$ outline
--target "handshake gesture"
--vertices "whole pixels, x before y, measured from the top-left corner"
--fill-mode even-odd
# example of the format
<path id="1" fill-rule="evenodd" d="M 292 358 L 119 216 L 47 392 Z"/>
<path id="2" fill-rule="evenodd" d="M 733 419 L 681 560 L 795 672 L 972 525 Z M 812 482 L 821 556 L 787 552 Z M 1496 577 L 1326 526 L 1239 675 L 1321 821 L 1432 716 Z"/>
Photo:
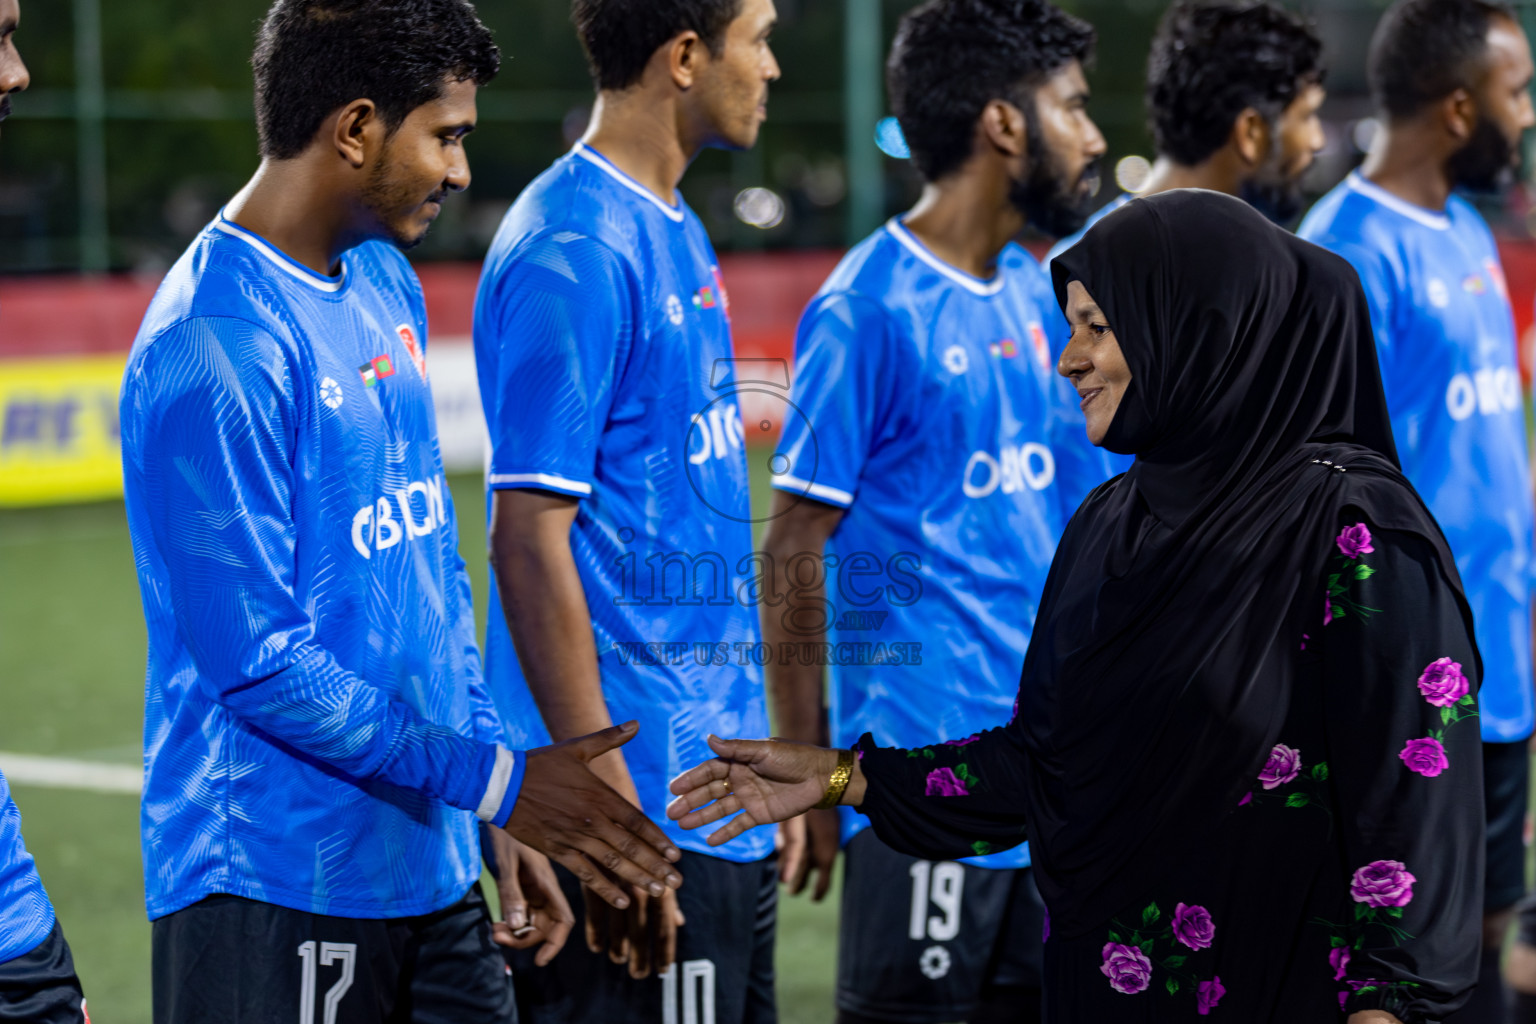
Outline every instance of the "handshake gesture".
<path id="1" fill-rule="evenodd" d="M 515 949 L 541 946 L 536 962 L 546 965 L 563 946 L 575 919 L 550 866 L 551 859 L 567 867 L 592 896 L 621 911 L 629 908 L 632 898 L 662 900 L 683 883 L 673 864 L 682 855 L 655 824 L 593 771 L 591 761 L 622 746 L 638 732 L 634 722 L 529 752 L 522 790 L 504 831 L 491 829 L 503 920 L 495 929 L 496 942 Z M 678 798 L 668 807 L 668 816 L 689 830 L 736 815 L 707 838 L 710 845 L 719 846 L 753 827 L 791 819 L 819 805 L 836 788 L 843 803 L 856 805 L 863 800 L 865 781 L 850 753 L 780 740 L 724 740 L 711 736 L 708 743 L 718 756 L 676 778 L 669 787 Z M 664 942 L 638 935 L 625 942 L 620 925 L 593 927 L 597 909 L 588 902 L 589 946 L 607 949 L 616 960 L 628 959 L 637 978 L 670 962 L 671 927 Z M 656 945 L 655 954 L 630 955 Z"/>
<path id="2" fill-rule="evenodd" d="M 789 820 L 823 804 L 824 799 L 836 795 L 835 802 L 856 806 L 862 802 L 866 782 L 856 759 L 850 758 L 848 752 L 781 740 L 724 740 L 710 735 L 708 742 L 718 757 L 683 773 L 669 785 L 676 797 L 666 813 L 683 828 L 692 829 L 736 815 L 706 839 L 711 846 L 719 846 L 756 826 Z"/>
<path id="3" fill-rule="evenodd" d="M 503 921 L 495 926 L 494 939 L 501 945 L 519 949 L 541 946 L 535 962 L 545 966 L 562 948 L 574 924 L 574 915 L 548 862 L 553 859 L 571 871 L 587 891 L 618 910 L 629 908 L 632 899 L 625 887 L 657 899 L 681 886 L 683 880 L 673 865 L 682 854 L 641 810 L 604 782 L 589 766 L 594 759 L 625 744 L 638 733 L 638 723 L 631 722 L 560 743 L 528 751 L 523 784 L 505 830 L 489 829 Z"/>

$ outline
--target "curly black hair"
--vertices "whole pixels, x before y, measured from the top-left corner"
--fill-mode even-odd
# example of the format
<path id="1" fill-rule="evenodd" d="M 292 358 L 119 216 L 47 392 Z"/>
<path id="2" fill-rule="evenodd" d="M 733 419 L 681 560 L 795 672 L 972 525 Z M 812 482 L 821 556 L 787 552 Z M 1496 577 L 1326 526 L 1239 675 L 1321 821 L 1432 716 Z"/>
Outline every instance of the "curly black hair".
<path id="1" fill-rule="evenodd" d="M 1409 117 L 1460 88 L 1473 86 L 1486 52 L 1490 22 L 1497 17 L 1515 19 L 1511 7 L 1491 0 L 1400 0 L 1383 15 L 1372 38 L 1366 66 L 1372 94 L 1378 108 L 1393 117 Z"/>
<path id="2" fill-rule="evenodd" d="M 309 146 L 325 118 L 343 105 L 362 97 L 373 101 L 390 133 L 397 129 L 412 110 L 439 97 L 448 79 L 486 85 L 498 72 L 501 55 L 468 0 L 276 0 L 258 31 L 253 59 L 257 127 L 262 157 L 281 160 L 296 157 Z"/>
<path id="3" fill-rule="evenodd" d="M 958 169 L 970 156 L 976 121 L 988 103 L 1000 98 L 1016 104 L 1033 118 L 1033 91 L 1049 76 L 1074 60 L 1086 64 L 1093 54 L 1094 28 L 1043 0 L 931 0 L 908 13 L 900 22 L 887 64 L 887 92 L 917 169 L 926 180 L 935 181 Z"/>
<path id="4" fill-rule="evenodd" d="M 1168 9 L 1154 38 L 1149 59 L 1146 98 L 1150 128 L 1158 153 L 1190 167 L 1204 162 L 1228 141 L 1235 119 L 1246 109 L 1253 108 L 1273 122 L 1307 85 L 1322 82 L 1321 41 L 1312 29 L 1273 3 L 1229 4 L 1184 1 Z"/>
<path id="5" fill-rule="evenodd" d="M 639 81 L 654 52 L 683 31 L 695 30 L 711 54 L 719 54 L 726 29 L 741 13 L 742 0 L 572 0 L 572 17 L 587 57 L 588 65 L 595 84 L 599 90 L 623 90 Z"/>

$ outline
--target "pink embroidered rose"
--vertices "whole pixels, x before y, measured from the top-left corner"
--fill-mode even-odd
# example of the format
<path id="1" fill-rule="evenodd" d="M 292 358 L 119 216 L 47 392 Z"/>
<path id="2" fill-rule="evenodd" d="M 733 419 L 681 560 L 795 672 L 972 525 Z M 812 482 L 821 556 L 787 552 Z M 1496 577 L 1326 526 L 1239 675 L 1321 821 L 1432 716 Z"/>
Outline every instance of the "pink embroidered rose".
<path id="1" fill-rule="evenodd" d="M 1331 601 L 1325 597 L 1325 616 L 1322 624 L 1325 626 L 1333 621 L 1333 615 Z"/>
<path id="2" fill-rule="evenodd" d="M 1440 741 L 1431 737 L 1410 739 L 1398 756 L 1409 769 L 1426 777 L 1436 777 L 1449 767 L 1448 758 Z"/>
<path id="3" fill-rule="evenodd" d="M 1226 994 L 1226 990 L 1220 981 L 1219 976 L 1215 976 L 1209 981 L 1199 982 L 1196 987 L 1197 1012 L 1201 1015 L 1208 1015 L 1211 1009 L 1215 1008 L 1222 997 Z"/>
<path id="4" fill-rule="evenodd" d="M 1453 661 L 1448 657 L 1442 657 L 1429 664 L 1422 673 L 1417 684 L 1421 693 L 1430 704 L 1439 707 L 1451 707 L 1469 692 L 1469 683 L 1459 663 Z"/>
<path id="5" fill-rule="evenodd" d="M 977 742 L 980 738 L 979 734 L 973 734 L 965 738 L 956 740 L 944 741 L 942 745 L 951 746 L 965 746 Z"/>
<path id="6" fill-rule="evenodd" d="M 1349 947 L 1336 947 L 1329 952 L 1329 965 L 1335 969 L 1334 981 L 1344 981 L 1346 969 L 1351 956 Z"/>
<path id="7" fill-rule="evenodd" d="M 1172 923 L 1173 936 L 1180 942 L 1193 950 L 1211 947 L 1214 933 L 1214 924 L 1206 908 L 1197 905 L 1191 906 L 1180 902 L 1176 907 Z"/>
<path id="8" fill-rule="evenodd" d="M 1260 773 L 1259 780 L 1267 791 L 1293 781 L 1299 773 L 1301 765 L 1299 751 L 1282 744 L 1276 744 L 1272 750 L 1264 768 Z"/>
<path id="9" fill-rule="evenodd" d="M 1347 558 L 1356 559 L 1365 554 L 1374 552 L 1370 531 L 1363 522 L 1344 528 L 1336 539 L 1336 543 L 1341 553 Z"/>
<path id="10" fill-rule="evenodd" d="M 1376 908 L 1405 906 L 1413 899 L 1412 886 L 1416 880 L 1415 876 L 1408 872 L 1404 863 L 1393 860 L 1377 860 L 1360 868 L 1354 873 L 1351 883 L 1351 895 L 1355 901 Z"/>
<path id="11" fill-rule="evenodd" d="M 963 780 L 949 767 L 942 767 L 934 770 L 927 775 L 925 795 L 930 796 L 963 796 L 970 794 Z"/>
<path id="12" fill-rule="evenodd" d="M 1108 978 L 1112 989 L 1123 994 L 1136 994 L 1146 990 L 1150 982 L 1152 966 L 1148 958 L 1138 947 L 1111 942 L 1103 946 L 1101 972 Z"/>

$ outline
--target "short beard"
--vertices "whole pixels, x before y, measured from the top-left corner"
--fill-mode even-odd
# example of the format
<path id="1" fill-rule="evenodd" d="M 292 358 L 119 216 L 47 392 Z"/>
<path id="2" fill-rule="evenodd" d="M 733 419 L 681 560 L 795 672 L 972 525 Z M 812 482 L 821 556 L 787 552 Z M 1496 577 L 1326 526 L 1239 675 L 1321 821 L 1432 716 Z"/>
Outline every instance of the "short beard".
<path id="1" fill-rule="evenodd" d="M 1289 179 L 1278 173 L 1273 176 L 1261 176 L 1246 180 L 1239 186 L 1239 197 L 1274 223 L 1281 226 L 1288 226 L 1301 212 L 1305 204 L 1304 198 L 1299 180 Z"/>
<path id="2" fill-rule="evenodd" d="M 386 150 L 370 174 L 361 194 L 361 202 L 382 229 L 384 236 L 399 249 L 407 251 L 421 244 L 429 231 L 425 228 L 413 237 L 404 233 L 396 225 L 404 214 L 418 207 L 417 196 L 397 181 L 393 165 Z M 441 202 L 446 197 L 446 193 L 434 193 L 425 200 Z"/>
<path id="3" fill-rule="evenodd" d="M 1481 116 L 1472 135 L 1465 146 L 1452 155 L 1447 164 L 1447 170 L 1454 186 L 1476 193 L 1495 194 L 1509 187 L 1515 179 L 1516 149 L 1491 120 Z"/>
<path id="4" fill-rule="evenodd" d="M 1050 237 L 1063 238 L 1077 233 L 1086 222 L 1091 201 L 1098 191 L 1099 160 L 1090 161 L 1076 180 L 1068 181 L 1059 156 L 1045 143 L 1032 100 L 1024 106 L 1027 148 L 1032 160 L 1027 176 L 1010 182 L 1009 200 L 1030 225 Z M 1084 183 L 1092 186 L 1083 190 Z"/>

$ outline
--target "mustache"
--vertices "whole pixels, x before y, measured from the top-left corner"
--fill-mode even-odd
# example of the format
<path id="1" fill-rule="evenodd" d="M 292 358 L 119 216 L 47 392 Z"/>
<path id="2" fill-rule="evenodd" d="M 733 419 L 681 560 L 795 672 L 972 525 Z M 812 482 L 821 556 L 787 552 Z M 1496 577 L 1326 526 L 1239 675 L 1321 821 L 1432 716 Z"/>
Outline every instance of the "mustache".
<path id="1" fill-rule="evenodd" d="M 450 194 L 447 189 L 435 191 L 424 200 L 423 204 L 432 203 L 443 204 Z"/>

